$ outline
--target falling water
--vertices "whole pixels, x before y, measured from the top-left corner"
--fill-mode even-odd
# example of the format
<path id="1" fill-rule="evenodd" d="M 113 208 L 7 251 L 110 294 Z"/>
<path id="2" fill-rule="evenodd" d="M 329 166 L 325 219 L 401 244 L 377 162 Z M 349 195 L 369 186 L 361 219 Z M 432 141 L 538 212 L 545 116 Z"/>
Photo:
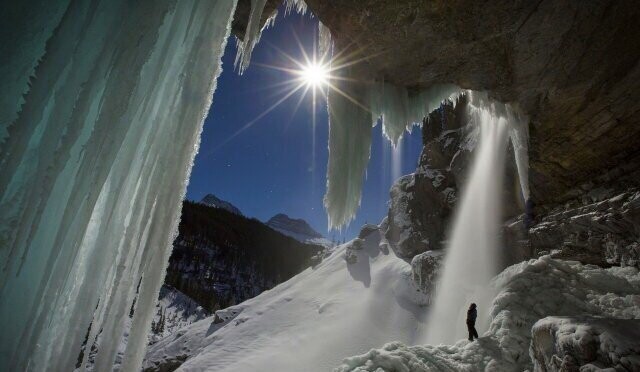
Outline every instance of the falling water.
<path id="1" fill-rule="evenodd" d="M 465 317 L 469 304 L 475 302 L 479 309 L 477 329 L 481 334 L 488 325 L 488 308 L 493 297 L 489 284 L 497 269 L 496 265 L 499 243 L 497 236 L 502 202 L 500 198 L 503 182 L 504 164 L 510 119 L 515 117 L 508 106 L 489 102 L 473 92 L 469 109 L 470 118 L 479 128 L 479 142 L 474 161 L 467 179 L 467 183 L 458 206 L 457 214 L 448 247 L 443 270 L 436 292 L 426 329 L 426 342 L 433 344 L 444 343 L 451 343 L 466 337 Z"/>

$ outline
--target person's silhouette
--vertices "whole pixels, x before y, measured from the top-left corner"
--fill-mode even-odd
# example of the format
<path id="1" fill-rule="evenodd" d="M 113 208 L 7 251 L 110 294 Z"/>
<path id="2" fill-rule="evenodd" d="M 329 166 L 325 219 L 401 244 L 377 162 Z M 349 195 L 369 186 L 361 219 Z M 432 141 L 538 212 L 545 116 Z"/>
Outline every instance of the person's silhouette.
<path id="1" fill-rule="evenodd" d="M 475 328 L 475 323 L 477 316 L 477 307 L 475 303 L 472 303 L 469 308 L 467 312 L 467 315 L 466 322 L 469 334 L 469 341 L 473 341 L 473 340 L 478 338 L 478 336 L 477 332 Z"/>

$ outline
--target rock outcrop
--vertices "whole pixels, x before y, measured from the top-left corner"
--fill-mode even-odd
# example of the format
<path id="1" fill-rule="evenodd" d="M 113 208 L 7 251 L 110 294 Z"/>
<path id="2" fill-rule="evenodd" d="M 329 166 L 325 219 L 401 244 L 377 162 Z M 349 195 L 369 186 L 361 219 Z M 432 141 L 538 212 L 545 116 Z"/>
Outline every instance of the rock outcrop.
<path id="1" fill-rule="evenodd" d="M 556 258 L 570 259 L 601 266 L 618 265 L 640 267 L 640 189 L 630 189 L 617 194 L 610 190 L 594 190 L 582 198 L 557 207 L 539 217 L 539 222 L 530 229 L 529 236 L 531 247 L 537 255 L 550 254 Z"/>

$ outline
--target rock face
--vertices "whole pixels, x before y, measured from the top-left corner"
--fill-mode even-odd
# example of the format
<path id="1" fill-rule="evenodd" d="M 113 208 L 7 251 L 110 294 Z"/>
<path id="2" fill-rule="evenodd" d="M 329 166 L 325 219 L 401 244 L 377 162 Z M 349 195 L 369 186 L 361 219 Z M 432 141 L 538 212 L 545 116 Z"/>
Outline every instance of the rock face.
<path id="1" fill-rule="evenodd" d="M 578 2 L 568 0 L 554 1 L 439 1 L 307 0 L 308 7 L 331 31 L 336 50 L 358 50 L 366 61 L 358 65 L 358 80 L 368 81 L 374 78 L 405 87 L 426 87 L 438 83 L 454 83 L 464 88 L 488 91 L 500 101 L 517 103 L 530 117 L 531 144 L 530 149 L 532 195 L 538 205 L 565 200 L 568 191 L 617 165 L 630 163 L 640 155 L 640 125 L 640 62 L 640 8 L 634 0 Z M 637 169 L 640 165 L 636 159 L 633 165 Z"/>
<path id="2" fill-rule="evenodd" d="M 530 350 L 530 356 L 534 363 L 534 371 L 557 372 L 592 371 L 610 368 L 616 371 L 640 371 L 640 319 L 606 319 L 580 316 L 582 317 L 548 317 L 540 320 L 532 327 L 532 338 Z"/>
<path id="3" fill-rule="evenodd" d="M 595 190 L 582 198 L 552 209 L 541 217 L 539 222 L 530 229 L 529 233 L 530 243 L 534 252 L 539 255 L 551 253 L 552 257 L 576 260 L 587 263 L 603 266 L 616 265 L 640 267 L 640 189 L 630 189 L 624 192 L 616 193 L 611 190 Z"/>

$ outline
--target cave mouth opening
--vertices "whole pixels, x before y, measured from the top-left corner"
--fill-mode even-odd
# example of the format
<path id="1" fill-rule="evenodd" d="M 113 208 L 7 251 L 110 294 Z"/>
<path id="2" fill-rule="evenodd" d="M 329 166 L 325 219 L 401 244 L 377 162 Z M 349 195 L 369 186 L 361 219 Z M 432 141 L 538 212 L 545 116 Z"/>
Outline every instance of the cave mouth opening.
<path id="1" fill-rule="evenodd" d="M 48 2 L 45 8 L 35 0 L 16 13 L 11 33 L 6 35 L 10 58 L 7 71 L 18 71 L 0 78 L 8 82 L 1 113 L 3 140 L 0 144 L 0 230 L 2 272 L 0 278 L 0 365 L 9 370 L 73 370 L 84 341 L 100 340 L 94 368 L 108 371 L 117 360 L 123 370 L 137 370 L 141 364 L 154 309 L 176 232 L 183 200 L 202 129 L 216 86 L 237 3 L 233 0 L 206 2 L 187 0 L 174 3 L 113 1 L 88 4 L 63 0 Z M 406 132 L 447 99 L 453 99 L 461 93 L 458 87 L 444 84 L 417 92 L 379 80 L 358 79 L 357 60 L 341 64 L 332 60 L 328 82 L 329 155 L 325 201 L 329 228 L 339 228 L 352 222 L 361 203 L 363 183 L 371 155 L 372 128 L 376 125 L 390 142 L 398 145 Z M 236 62 L 241 73 L 245 71 L 260 34 L 263 0 L 254 1 Z M 331 49 L 327 29 L 319 29 L 319 48 Z M 125 329 L 130 329 L 125 350 L 119 350 Z M 84 353 L 81 365 L 86 365 L 90 353 Z M 300 9 L 301 2 L 287 1 Z"/>

